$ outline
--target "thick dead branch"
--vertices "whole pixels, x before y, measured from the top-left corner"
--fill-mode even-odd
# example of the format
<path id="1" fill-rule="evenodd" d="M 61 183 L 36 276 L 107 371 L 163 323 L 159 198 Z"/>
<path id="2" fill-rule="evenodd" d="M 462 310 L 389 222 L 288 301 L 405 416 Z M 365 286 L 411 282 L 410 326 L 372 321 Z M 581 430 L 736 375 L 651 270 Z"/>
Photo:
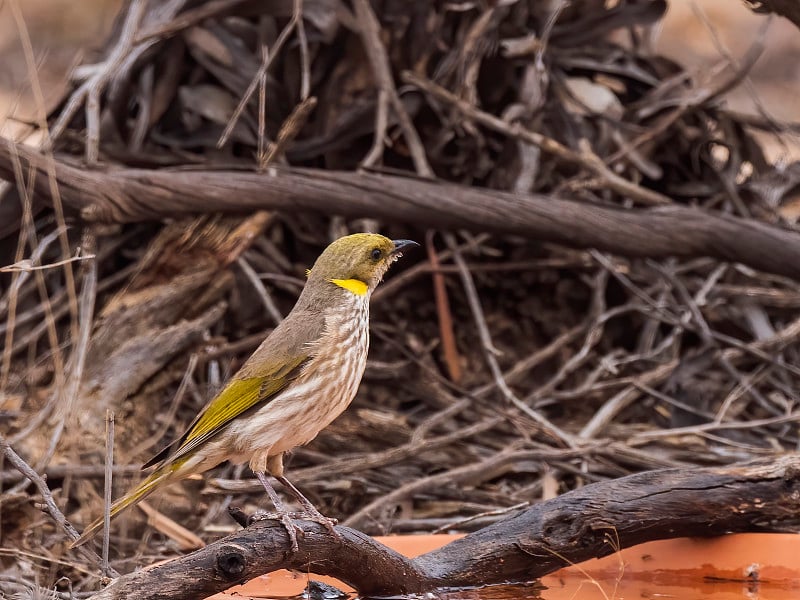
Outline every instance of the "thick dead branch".
<path id="1" fill-rule="evenodd" d="M 199 599 L 266 572 L 286 568 L 334 576 L 355 587 L 361 595 L 380 596 L 426 592 L 445 587 L 477 586 L 513 581 L 531 581 L 567 565 L 650 540 L 690 536 L 710 536 L 733 532 L 781 531 L 796 530 L 800 523 L 800 457 L 790 455 L 779 459 L 720 468 L 667 469 L 636 474 L 615 480 L 589 485 L 533 507 L 415 559 L 408 560 L 357 531 L 339 526 L 340 540 L 330 537 L 319 524 L 298 521 L 304 532 L 299 552 L 291 555 L 285 530 L 276 521 L 263 521 L 182 558 L 122 577 L 92 598 L 100 600 L 132 597 Z"/>
<path id="2" fill-rule="evenodd" d="M 274 168 L 263 174 L 249 172 L 141 170 L 90 171 L 59 162 L 55 167 L 63 201 L 90 221 L 131 222 L 207 212 L 242 212 L 268 208 L 287 211 L 314 210 L 363 217 L 367 216 L 448 228 L 464 228 L 519 234 L 581 248 L 592 247 L 628 256 L 709 256 L 800 279 L 800 235 L 767 224 L 680 206 L 643 210 L 627 210 L 538 195 L 524 195 L 393 176 L 298 168 Z M 50 189 L 46 175 L 46 157 L 8 141 L 0 146 L 0 175 L 13 178 L 11 156 L 17 153 L 24 167 L 36 170 L 35 189 L 38 196 L 49 199 Z"/>

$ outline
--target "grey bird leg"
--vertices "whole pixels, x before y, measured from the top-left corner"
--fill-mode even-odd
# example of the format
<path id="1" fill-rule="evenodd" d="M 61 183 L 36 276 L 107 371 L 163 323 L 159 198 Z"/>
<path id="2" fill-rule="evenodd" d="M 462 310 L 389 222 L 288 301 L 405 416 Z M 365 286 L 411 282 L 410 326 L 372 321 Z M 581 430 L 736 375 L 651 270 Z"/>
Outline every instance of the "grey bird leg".
<path id="1" fill-rule="evenodd" d="M 289 512 L 270 483 L 265 473 L 256 471 L 255 474 L 265 489 L 275 507 L 281 522 L 284 526 L 291 542 L 293 552 L 298 552 L 297 532 L 303 533 L 302 529 L 296 526 L 293 522 Z"/>
<path id="2" fill-rule="evenodd" d="M 278 481 L 288 489 L 301 505 L 305 513 L 303 516 L 308 520 L 323 525 L 336 539 L 341 539 L 341 535 L 333 528 L 337 524 L 337 520 L 322 515 L 314 505 L 283 475 L 275 476 Z"/>

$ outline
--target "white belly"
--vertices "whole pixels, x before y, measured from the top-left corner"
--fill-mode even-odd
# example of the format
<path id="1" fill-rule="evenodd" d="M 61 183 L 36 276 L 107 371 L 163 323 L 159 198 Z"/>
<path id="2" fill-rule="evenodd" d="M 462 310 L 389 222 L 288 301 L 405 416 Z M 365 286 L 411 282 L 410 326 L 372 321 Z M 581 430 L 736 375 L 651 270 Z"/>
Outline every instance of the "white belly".
<path id="1" fill-rule="evenodd" d="M 306 444 L 345 410 L 355 396 L 365 369 L 369 339 L 368 318 L 368 299 L 354 296 L 359 302 L 353 308 L 358 311 L 358 318 L 343 320 L 327 317 L 325 332 L 314 350 L 313 358 L 296 379 L 272 400 L 255 412 L 232 422 L 226 432 L 218 440 L 226 445 L 229 460 L 240 463 L 248 461 L 263 464 L 267 457 L 286 452 L 297 446 Z"/>

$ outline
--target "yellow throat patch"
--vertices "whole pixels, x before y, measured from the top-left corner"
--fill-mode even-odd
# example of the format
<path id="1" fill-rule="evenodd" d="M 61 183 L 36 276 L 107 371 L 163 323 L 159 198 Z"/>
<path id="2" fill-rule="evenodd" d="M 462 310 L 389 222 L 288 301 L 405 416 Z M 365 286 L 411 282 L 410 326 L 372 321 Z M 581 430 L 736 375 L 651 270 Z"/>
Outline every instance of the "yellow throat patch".
<path id="1" fill-rule="evenodd" d="M 329 281 L 334 284 L 356 295 L 362 296 L 367 294 L 368 289 L 368 285 L 360 280 L 354 279 L 330 279 Z"/>

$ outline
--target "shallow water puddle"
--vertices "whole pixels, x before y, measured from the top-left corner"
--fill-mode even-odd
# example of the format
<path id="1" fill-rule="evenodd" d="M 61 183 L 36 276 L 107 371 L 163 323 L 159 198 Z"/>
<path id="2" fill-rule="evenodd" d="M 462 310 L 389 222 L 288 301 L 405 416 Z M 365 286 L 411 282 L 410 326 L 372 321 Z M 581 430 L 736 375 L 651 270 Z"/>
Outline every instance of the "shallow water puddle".
<path id="1" fill-rule="evenodd" d="M 709 539 L 689 538 L 653 542 L 626 549 L 611 556 L 563 569 L 541 580 L 547 589 L 539 591 L 529 586 L 500 586 L 447 594 L 447 599 L 466 598 L 473 600 L 508 600 L 516 598 L 541 598 L 545 600 L 619 600 L 642 599 L 711 600 L 800 600 L 800 534 L 742 534 Z M 308 582 L 309 576 L 294 576 L 284 570 L 256 579 L 210 598 L 214 600 L 240 600 L 250 598 L 284 598 L 302 594 Z M 438 548 L 461 536 L 441 535 L 379 537 L 379 541 L 410 557 Z M 311 579 L 328 583 L 346 591 L 351 589 L 332 578 L 310 575 Z"/>

